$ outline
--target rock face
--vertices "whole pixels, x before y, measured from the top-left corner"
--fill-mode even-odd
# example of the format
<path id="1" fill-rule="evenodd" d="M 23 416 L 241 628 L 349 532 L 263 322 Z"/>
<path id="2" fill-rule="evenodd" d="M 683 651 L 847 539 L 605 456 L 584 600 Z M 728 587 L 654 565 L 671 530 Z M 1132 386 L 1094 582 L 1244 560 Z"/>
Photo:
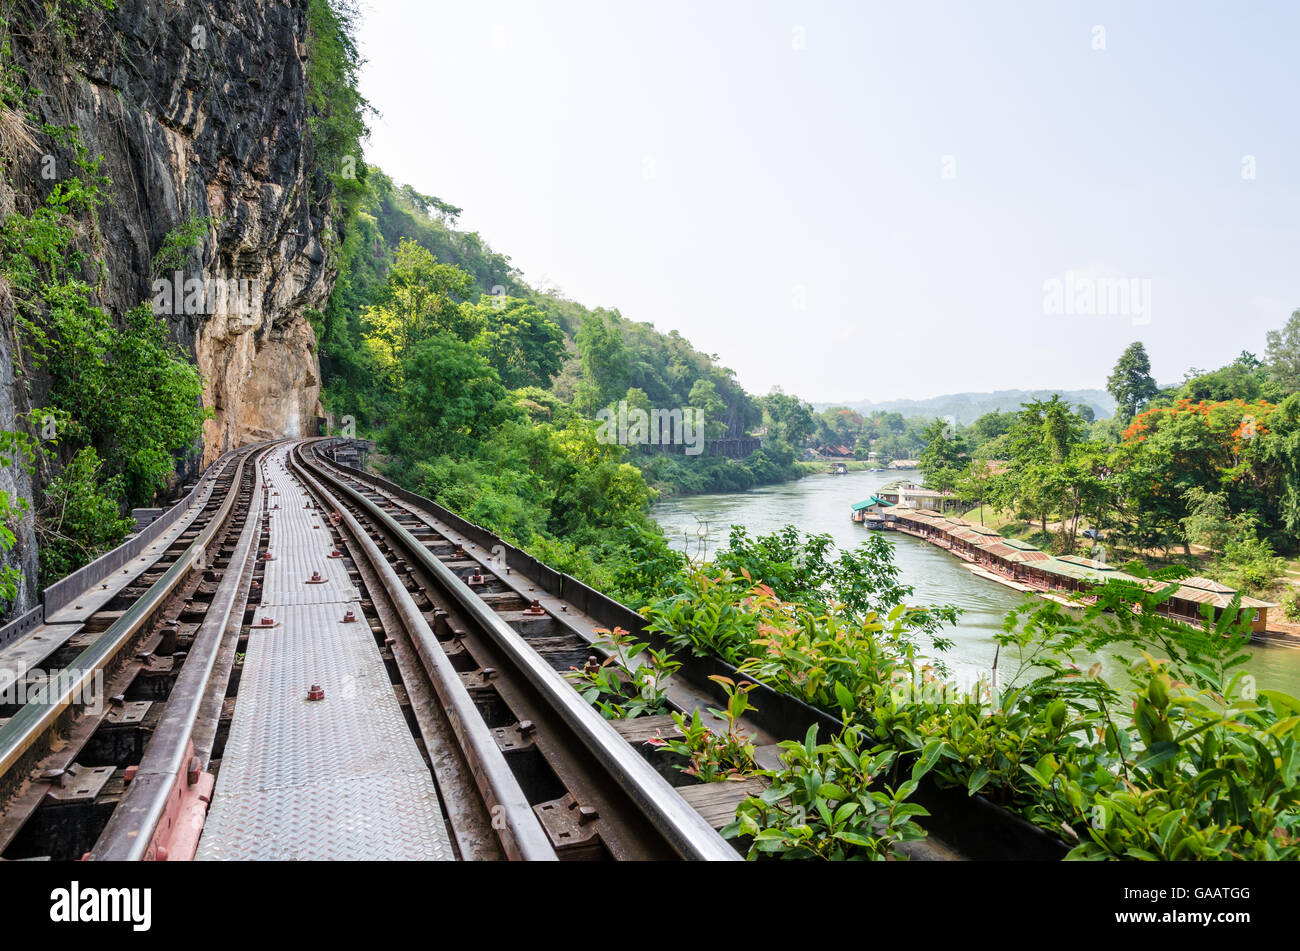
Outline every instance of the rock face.
<path id="1" fill-rule="evenodd" d="M 165 314 L 173 340 L 192 355 L 205 379 L 204 403 L 215 412 L 204 428 L 203 465 L 239 444 L 315 430 L 320 382 L 315 336 L 304 312 L 324 307 L 335 278 L 324 249 L 335 231 L 325 211 L 326 177 L 315 164 L 309 131 L 306 80 L 306 0 L 118 0 L 112 11 L 91 10 L 80 33 L 66 41 L 41 30 L 13 31 L 14 58 L 41 93 L 35 107 L 45 123 L 76 127 L 90 156 L 103 156 L 98 172 L 110 179 L 88 244 L 106 269 L 101 302 L 114 315 L 151 300 Z M 55 183 L 73 171 L 72 151 L 39 134 L 37 149 L 20 151 L 11 163 L 13 202 L 23 212 L 37 205 Z M 153 259 L 167 235 L 188 221 L 195 224 L 201 243 L 176 270 L 154 274 Z M 25 411 L 28 396 L 1 379 L 0 428 L 13 428 L 13 415 Z M 43 20 L 39 0 L 14 0 L 14 22 Z M 3 348 L 13 350 L 12 318 L 0 293 Z M 27 525 L 16 549 L 33 552 Z M 42 383 L 36 379 L 32 403 L 38 403 Z"/>

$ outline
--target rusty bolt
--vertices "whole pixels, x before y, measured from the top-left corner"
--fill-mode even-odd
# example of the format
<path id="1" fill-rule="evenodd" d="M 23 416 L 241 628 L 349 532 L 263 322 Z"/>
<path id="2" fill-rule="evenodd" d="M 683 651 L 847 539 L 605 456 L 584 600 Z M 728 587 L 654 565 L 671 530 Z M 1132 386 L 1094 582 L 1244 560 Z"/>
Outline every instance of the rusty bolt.
<path id="1" fill-rule="evenodd" d="M 600 665 L 596 656 L 591 654 L 588 658 L 583 668 L 583 673 L 590 674 L 600 670 Z"/>
<path id="2" fill-rule="evenodd" d="M 356 621 L 355 613 L 351 610 L 347 610 L 343 616 L 342 623 L 352 623 Z"/>
<path id="3" fill-rule="evenodd" d="M 337 559 L 342 557 L 342 553 L 337 549 L 333 549 L 328 557 L 333 559 Z"/>
<path id="4" fill-rule="evenodd" d="M 519 722 L 517 727 L 518 731 L 521 736 L 527 736 L 534 732 L 536 728 L 534 722 L 526 719 Z"/>
<path id="5" fill-rule="evenodd" d="M 313 684 L 310 688 L 308 692 L 307 700 L 314 701 L 323 700 L 325 696 L 323 687 L 317 684 Z"/>
<path id="6" fill-rule="evenodd" d="M 196 756 L 191 756 L 187 768 L 186 778 L 188 784 L 192 786 L 197 783 L 201 772 L 200 765 L 200 759 Z"/>
<path id="7" fill-rule="evenodd" d="M 579 823 L 584 824 L 593 821 L 599 817 L 598 811 L 594 806 L 583 806 L 578 807 L 579 817 Z"/>
<path id="8" fill-rule="evenodd" d="M 323 580 L 321 576 L 319 571 L 313 571 L 311 576 L 310 583 L 319 583 Z"/>
<path id="9" fill-rule="evenodd" d="M 534 599 L 527 608 L 526 607 L 522 613 L 535 616 L 543 615 L 546 613 L 544 608 L 540 604 L 538 600 Z"/>
<path id="10" fill-rule="evenodd" d="M 268 627 L 273 626 L 274 622 L 273 618 L 269 617 L 264 617 L 259 620 L 258 625 L 264 627 Z"/>
<path id="11" fill-rule="evenodd" d="M 123 778 L 124 784 L 130 784 L 138 773 L 139 767 L 138 765 L 132 765 L 126 767 Z"/>
<path id="12" fill-rule="evenodd" d="M 490 679 L 495 676 L 496 672 L 495 668 L 490 667 L 486 667 L 481 669 L 481 676 L 485 679 Z"/>

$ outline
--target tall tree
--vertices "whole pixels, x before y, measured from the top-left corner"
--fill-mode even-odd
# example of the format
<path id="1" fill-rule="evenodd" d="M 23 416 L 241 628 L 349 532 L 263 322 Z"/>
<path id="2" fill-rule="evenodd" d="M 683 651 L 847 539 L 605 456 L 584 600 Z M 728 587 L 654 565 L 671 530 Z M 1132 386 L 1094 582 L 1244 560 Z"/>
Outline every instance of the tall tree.
<path id="1" fill-rule="evenodd" d="M 1150 360 L 1141 341 L 1130 345 L 1120 357 L 1107 383 L 1107 390 L 1115 399 L 1118 405 L 1117 414 L 1125 424 L 1134 417 L 1140 409 L 1156 395 L 1158 388 L 1151 374 Z"/>
<path id="2" fill-rule="evenodd" d="M 583 379 L 574 401 L 578 409 L 585 413 L 593 413 L 597 407 L 605 405 L 625 393 L 628 387 L 629 358 L 619 326 L 607 320 L 603 312 L 595 311 L 586 316 L 576 338 L 583 374 Z"/>
<path id="3" fill-rule="evenodd" d="M 1300 390 L 1300 309 L 1296 309 L 1291 315 L 1284 327 L 1280 330 L 1269 331 L 1266 336 L 1267 344 L 1267 360 L 1274 376 L 1291 391 Z"/>
<path id="4" fill-rule="evenodd" d="M 478 303 L 463 305 L 468 323 L 483 327 L 475 341 L 508 389 L 516 389 L 528 386 L 549 387 L 555 375 L 560 371 L 565 351 L 563 331 L 542 311 L 528 302 L 517 298 L 483 295 Z"/>
<path id="5" fill-rule="evenodd" d="M 775 390 L 760 400 L 768 421 L 769 436 L 774 440 L 783 440 L 793 447 L 800 447 L 815 432 L 815 423 L 810 405 L 779 390 Z"/>
<path id="6" fill-rule="evenodd" d="M 471 340 L 479 329 L 474 322 L 473 308 L 462 310 L 460 303 L 472 288 L 472 276 L 455 266 L 438 262 L 430 251 L 410 239 L 403 239 L 376 303 L 363 310 L 363 323 L 371 332 L 371 338 L 386 347 L 393 362 L 400 362 L 408 349 L 438 333 L 450 332 L 463 341 Z"/>

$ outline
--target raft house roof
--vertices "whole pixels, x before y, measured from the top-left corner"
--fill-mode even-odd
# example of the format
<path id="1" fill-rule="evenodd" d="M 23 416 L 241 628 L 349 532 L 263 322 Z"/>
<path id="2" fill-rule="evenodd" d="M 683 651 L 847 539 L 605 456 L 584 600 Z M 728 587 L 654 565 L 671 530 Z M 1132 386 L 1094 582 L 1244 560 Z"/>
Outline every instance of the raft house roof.
<path id="1" fill-rule="evenodd" d="M 1009 562 L 1020 564 L 1035 562 L 1049 559 L 1051 556 L 1036 549 L 1028 550 L 1021 550 L 1002 541 L 988 539 L 978 547 L 996 557 Z"/>
<path id="2" fill-rule="evenodd" d="M 899 508 L 894 514 L 901 518 L 928 524 L 956 538 L 971 543 L 1003 560 L 1077 581 L 1102 582 L 1113 579 L 1122 579 L 1159 591 L 1169 583 L 1137 578 L 1108 564 L 1076 555 L 1052 556 L 1028 542 L 1003 536 L 996 530 L 932 510 Z M 1197 576 L 1174 582 L 1179 586 L 1171 598 L 1188 602 L 1208 603 L 1217 608 L 1227 608 L 1237 591 L 1214 580 Z M 1273 609 L 1278 604 L 1242 595 L 1240 600 L 1241 608 Z"/>
<path id="3" fill-rule="evenodd" d="M 1014 538 L 1006 538 L 1005 543 L 1014 548 L 1024 551 L 1041 551 L 1041 549 L 1029 542 Z"/>

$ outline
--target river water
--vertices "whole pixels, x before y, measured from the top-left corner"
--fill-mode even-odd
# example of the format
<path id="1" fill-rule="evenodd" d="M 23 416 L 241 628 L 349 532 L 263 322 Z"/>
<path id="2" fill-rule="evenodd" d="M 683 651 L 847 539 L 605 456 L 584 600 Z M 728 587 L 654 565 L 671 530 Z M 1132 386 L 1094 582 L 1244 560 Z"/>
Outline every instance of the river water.
<path id="1" fill-rule="evenodd" d="M 654 505 L 653 513 L 674 546 L 696 558 L 710 556 L 726 542 L 730 524 L 744 525 L 752 535 L 766 533 L 794 523 L 802 532 L 830 534 L 839 548 L 859 545 L 871 530 L 850 520 L 850 505 L 868 497 L 887 482 L 916 473 L 858 471 L 841 476 L 814 475 L 789 483 L 742 492 L 670 498 Z M 893 544 L 902 582 L 914 586 L 913 604 L 951 604 L 962 611 L 956 628 L 944 633 L 956 643 L 940 656 L 958 682 L 966 684 L 992 669 L 997 645 L 992 636 L 1001 630 L 1007 612 L 1025 603 L 1025 595 L 970 573 L 959 558 L 918 538 L 887 531 L 883 535 Z M 1300 697 L 1300 649 L 1252 645 L 1249 667 L 1260 687 L 1278 689 Z M 999 680 L 1004 683 L 1017 666 L 1017 657 L 998 657 Z M 1101 656 L 1109 680 L 1119 671 L 1115 657 Z M 1040 605 L 1044 602 L 1032 597 L 1029 603 Z"/>

